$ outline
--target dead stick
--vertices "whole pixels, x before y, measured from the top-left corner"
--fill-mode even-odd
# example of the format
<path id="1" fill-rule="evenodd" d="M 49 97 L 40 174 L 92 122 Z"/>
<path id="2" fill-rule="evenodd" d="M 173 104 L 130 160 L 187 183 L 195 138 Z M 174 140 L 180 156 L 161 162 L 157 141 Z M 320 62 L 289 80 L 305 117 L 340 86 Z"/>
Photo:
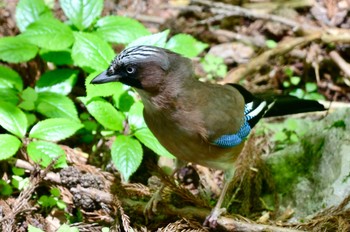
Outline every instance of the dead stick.
<path id="1" fill-rule="evenodd" d="M 252 59 L 249 63 L 241 65 L 237 68 L 229 73 L 223 81 L 225 83 L 236 83 L 245 77 L 259 70 L 265 64 L 269 63 L 269 60 L 278 55 L 282 55 L 288 52 L 297 46 L 301 46 L 315 40 L 320 39 L 321 33 L 318 32 L 304 37 L 300 37 L 286 40 L 279 43 L 277 47 L 266 51 L 260 55 Z"/>
<path id="2" fill-rule="evenodd" d="M 345 61 L 339 54 L 339 53 L 335 51 L 331 51 L 329 54 L 332 59 L 345 74 L 348 77 L 350 77 L 350 64 Z"/>

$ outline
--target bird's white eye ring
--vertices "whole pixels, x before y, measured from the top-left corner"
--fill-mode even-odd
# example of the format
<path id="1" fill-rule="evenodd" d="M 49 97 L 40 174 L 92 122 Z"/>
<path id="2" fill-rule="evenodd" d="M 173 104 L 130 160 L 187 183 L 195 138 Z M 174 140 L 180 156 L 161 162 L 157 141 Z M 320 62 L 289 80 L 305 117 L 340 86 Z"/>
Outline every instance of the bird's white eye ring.
<path id="1" fill-rule="evenodd" d="M 131 66 L 127 66 L 126 68 L 126 72 L 130 74 L 134 73 L 136 70 L 135 68 Z"/>

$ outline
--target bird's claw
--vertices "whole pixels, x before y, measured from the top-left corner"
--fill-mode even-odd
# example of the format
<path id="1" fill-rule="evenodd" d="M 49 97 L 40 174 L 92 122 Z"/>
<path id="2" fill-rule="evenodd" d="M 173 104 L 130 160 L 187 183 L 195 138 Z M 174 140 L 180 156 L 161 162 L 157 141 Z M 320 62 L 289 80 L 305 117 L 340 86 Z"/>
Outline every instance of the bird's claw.
<path id="1" fill-rule="evenodd" d="M 162 200 L 161 193 L 160 191 L 156 191 L 152 196 L 151 198 L 147 203 L 143 211 L 145 218 L 147 219 L 151 218 L 153 214 L 157 212 L 157 207 L 158 203 Z"/>
<path id="2" fill-rule="evenodd" d="M 209 226 L 211 228 L 216 228 L 217 224 L 218 224 L 217 221 L 220 216 L 224 213 L 226 213 L 226 208 L 218 208 L 214 207 L 214 208 L 211 212 L 206 218 L 203 224 L 205 226 Z"/>

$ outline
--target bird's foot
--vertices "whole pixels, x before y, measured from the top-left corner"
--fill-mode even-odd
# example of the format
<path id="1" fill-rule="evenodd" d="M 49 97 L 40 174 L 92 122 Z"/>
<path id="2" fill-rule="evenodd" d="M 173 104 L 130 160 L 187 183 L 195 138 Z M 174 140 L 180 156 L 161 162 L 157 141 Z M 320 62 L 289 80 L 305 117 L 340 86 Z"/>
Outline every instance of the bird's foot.
<path id="1" fill-rule="evenodd" d="M 164 188 L 160 188 L 153 194 L 151 198 L 147 203 L 145 207 L 143 212 L 146 219 L 150 219 L 155 212 L 156 214 L 157 208 L 158 203 L 162 200 L 161 193 L 163 189 Z"/>
<path id="2" fill-rule="evenodd" d="M 217 224 L 217 221 L 220 216 L 224 213 L 226 213 L 226 208 L 220 208 L 214 207 L 210 214 L 207 216 L 203 224 L 205 226 L 209 226 L 211 228 L 216 228 Z"/>

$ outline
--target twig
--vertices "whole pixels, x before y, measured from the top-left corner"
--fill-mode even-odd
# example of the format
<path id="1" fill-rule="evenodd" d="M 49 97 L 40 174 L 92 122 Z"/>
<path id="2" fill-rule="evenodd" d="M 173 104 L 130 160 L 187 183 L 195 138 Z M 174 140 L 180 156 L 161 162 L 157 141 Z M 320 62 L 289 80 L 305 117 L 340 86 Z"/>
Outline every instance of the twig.
<path id="1" fill-rule="evenodd" d="M 13 163 L 15 167 L 22 168 L 26 170 L 28 170 L 32 172 L 35 171 L 35 167 L 28 162 L 20 159 L 13 158 L 9 161 Z M 59 174 L 52 172 L 47 172 L 45 176 L 44 177 L 45 180 L 48 180 L 55 183 L 59 184 L 61 183 L 60 176 Z M 43 175 L 46 169 L 40 171 L 40 174 Z"/>
<path id="2" fill-rule="evenodd" d="M 339 54 L 339 53 L 335 51 L 331 51 L 329 54 L 332 59 L 345 74 L 348 77 L 350 77 L 350 64 L 345 61 Z"/>
<path id="3" fill-rule="evenodd" d="M 251 9 L 247 9 L 242 7 L 218 2 L 214 2 L 206 0 L 192 0 L 193 3 L 205 5 L 211 7 L 212 12 L 217 15 L 211 18 L 197 22 L 200 24 L 210 23 L 217 20 L 220 20 L 226 17 L 235 16 L 242 16 L 246 17 L 262 19 L 267 20 L 278 22 L 291 27 L 295 30 L 301 29 L 306 30 L 320 30 L 320 28 L 306 24 L 302 24 L 290 19 L 281 16 L 263 13 L 255 11 Z"/>
<path id="4" fill-rule="evenodd" d="M 230 72 L 223 81 L 225 83 L 229 83 L 231 82 L 236 83 L 245 77 L 257 71 L 262 67 L 269 62 L 269 60 L 278 55 L 281 55 L 286 53 L 298 46 L 302 46 L 310 42 L 321 38 L 321 33 L 318 32 L 304 37 L 295 38 L 280 42 L 277 47 L 266 51 L 258 56 L 252 59 L 249 63 L 241 65 L 236 69 Z"/>

